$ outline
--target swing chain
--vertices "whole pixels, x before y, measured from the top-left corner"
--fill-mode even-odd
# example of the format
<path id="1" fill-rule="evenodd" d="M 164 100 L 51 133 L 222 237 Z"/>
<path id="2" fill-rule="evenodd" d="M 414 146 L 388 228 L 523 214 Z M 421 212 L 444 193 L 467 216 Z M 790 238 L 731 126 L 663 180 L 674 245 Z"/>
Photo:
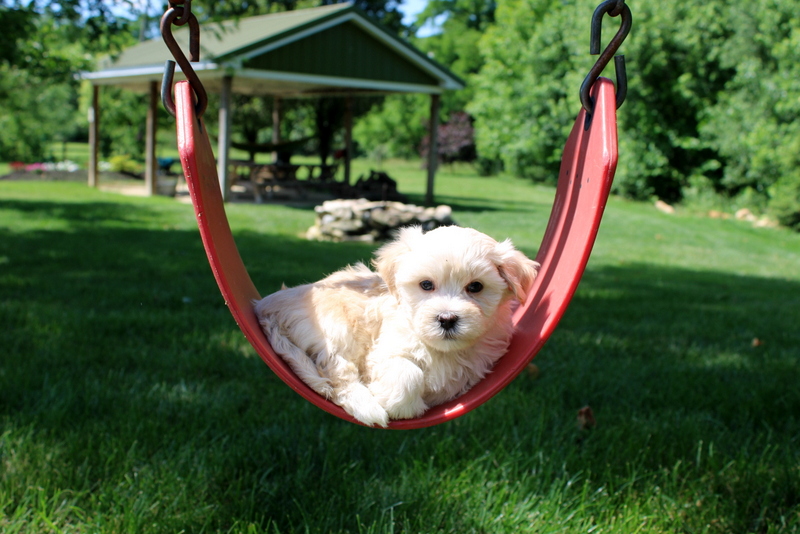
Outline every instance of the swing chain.
<path id="1" fill-rule="evenodd" d="M 611 16 L 615 17 L 619 16 L 622 12 L 624 7 L 625 7 L 625 0 L 616 0 L 616 2 L 612 10 L 607 13 Z"/>
<path id="2" fill-rule="evenodd" d="M 190 62 L 198 62 L 200 58 L 200 29 L 198 20 L 191 10 L 191 0 L 168 0 L 168 8 L 162 17 L 160 23 L 160 30 L 165 43 L 176 61 L 166 60 L 161 90 L 162 102 L 167 111 L 175 117 L 175 106 L 173 96 L 173 85 L 175 66 L 177 62 L 194 92 L 196 98 L 195 111 L 199 119 L 206 110 L 208 102 L 207 92 Z M 172 33 L 172 26 L 182 26 L 188 24 L 189 28 L 189 58 L 184 54 Z"/>
<path id="3" fill-rule="evenodd" d="M 624 101 L 627 93 L 627 79 L 624 55 L 614 56 L 630 31 L 632 19 L 630 10 L 623 0 L 606 0 L 598 6 L 593 14 L 591 25 L 590 54 L 595 55 L 600 53 L 601 34 L 603 15 L 607 14 L 612 17 L 621 16 L 621 22 L 620 27 L 616 34 L 606 47 L 582 83 L 580 90 L 580 99 L 588 114 L 592 114 L 594 104 L 590 95 L 591 88 L 613 56 L 617 83 L 616 96 L 616 108 L 620 107 Z"/>
<path id="4" fill-rule="evenodd" d="M 175 9 L 180 11 L 177 18 L 171 22 L 172 24 L 178 26 L 182 26 L 186 24 L 193 15 L 191 8 L 191 0 L 168 0 L 169 9 Z M 197 61 L 197 59 L 191 59 L 191 61 Z"/>

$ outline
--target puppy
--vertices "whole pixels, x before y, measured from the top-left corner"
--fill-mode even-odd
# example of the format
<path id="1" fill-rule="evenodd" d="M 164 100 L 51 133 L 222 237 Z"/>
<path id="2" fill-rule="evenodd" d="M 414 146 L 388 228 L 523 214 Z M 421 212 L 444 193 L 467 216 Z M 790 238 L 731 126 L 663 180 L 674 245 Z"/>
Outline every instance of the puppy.
<path id="1" fill-rule="evenodd" d="M 331 399 L 361 423 L 386 427 L 389 420 L 420 416 L 427 408 L 459 396 L 484 377 L 507 349 L 513 331 L 512 312 L 515 301 L 523 303 L 536 275 L 538 264 L 517 251 L 509 240 L 500 243 L 473 229 L 446 226 L 424 233 L 418 226 L 401 229 L 396 240 L 378 249 L 374 263 L 377 273 L 360 264 L 343 269 L 318 282 L 279 291 L 254 304 L 261 325 L 274 350 L 283 357 L 297 375 L 320 395 Z"/>

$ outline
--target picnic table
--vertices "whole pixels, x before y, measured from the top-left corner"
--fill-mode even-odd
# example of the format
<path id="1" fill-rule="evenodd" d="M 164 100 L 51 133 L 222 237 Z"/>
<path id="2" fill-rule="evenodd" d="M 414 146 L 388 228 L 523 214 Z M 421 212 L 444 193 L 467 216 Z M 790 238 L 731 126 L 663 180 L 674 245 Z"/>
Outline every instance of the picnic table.
<path id="1" fill-rule="evenodd" d="M 291 189 L 296 190 L 301 197 L 305 197 L 309 188 L 321 188 L 333 190 L 342 184 L 335 181 L 335 175 L 340 165 L 313 164 L 301 163 L 303 164 L 277 163 L 263 164 L 242 160 L 231 160 L 231 183 L 241 185 L 251 190 L 256 202 L 262 202 L 264 198 L 273 198 L 276 191 Z"/>

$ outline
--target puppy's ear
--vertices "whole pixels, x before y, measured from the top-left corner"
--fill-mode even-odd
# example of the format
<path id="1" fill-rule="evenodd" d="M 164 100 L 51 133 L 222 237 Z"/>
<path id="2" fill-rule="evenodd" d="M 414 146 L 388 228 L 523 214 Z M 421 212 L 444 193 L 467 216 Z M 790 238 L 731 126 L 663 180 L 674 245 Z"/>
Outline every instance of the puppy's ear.
<path id="1" fill-rule="evenodd" d="M 540 265 L 527 257 L 521 252 L 514 248 L 513 244 L 508 238 L 504 241 L 497 244 L 496 249 L 498 259 L 497 267 L 500 274 L 517 300 L 524 303 L 536 277 Z"/>
<path id="2" fill-rule="evenodd" d="M 395 274 L 400 258 L 411 250 L 413 242 L 422 237 L 423 233 L 422 228 L 418 226 L 404 227 L 398 232 L 395 240 L 381 247 L 376 253 L 376 257 L 373 261 L 373 264 L 378 273 L 387 285 L 390 293 L 396 294 Z"/>

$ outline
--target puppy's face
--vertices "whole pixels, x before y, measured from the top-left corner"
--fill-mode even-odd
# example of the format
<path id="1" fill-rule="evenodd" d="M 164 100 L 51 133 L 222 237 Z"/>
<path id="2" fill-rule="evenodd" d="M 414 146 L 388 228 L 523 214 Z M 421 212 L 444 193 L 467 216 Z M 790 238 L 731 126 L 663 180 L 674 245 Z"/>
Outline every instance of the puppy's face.
<path id="1" fill-rule="evenodd" d="M 509 241 L 501 243 L 475 230 L 457 227 L 444 227 L 423 234 L 419 227 L 403 229 L 396 241 L 385 246 L 377 252 L 376 266 L 390 290 L 397 298 L 403 313 L 407 315 L 416 334 L 429 347 L 441 351 L 459 350 L 471 346 L 495 324 L 494 317 L 499 307 L 513 297 L 523 300 L 534 279 L 537 265 L 515 249 Z"/>

